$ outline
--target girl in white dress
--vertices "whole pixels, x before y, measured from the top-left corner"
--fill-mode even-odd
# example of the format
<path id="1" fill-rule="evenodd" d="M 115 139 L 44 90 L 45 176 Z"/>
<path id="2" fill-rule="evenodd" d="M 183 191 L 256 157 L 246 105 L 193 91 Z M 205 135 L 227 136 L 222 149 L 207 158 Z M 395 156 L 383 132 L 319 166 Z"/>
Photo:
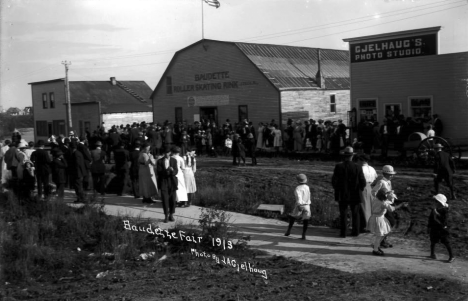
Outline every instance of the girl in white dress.
<path id="1" fill-rule="evenodd" d="M 187 192 L 185 182 L 184 172 L 185 168 L 185 162 L 183 158 L 179 155 L 181 150 L 180 147 L 173 147 L 171 150 L 172 154 L 172 158 L 176 159 L 178 164 L 177 166 L 179 171 L 176 176 L 178 180 L 178 188 L 176 192 L 177 198 L 177 205 L 182 206 L 180 207 L 185 207 L 188 200 Z"/>
<path id="2" fill-rule="evenodd" d="M 197 189 L 196 187 L 196 183 L 194 174 L 196 173 L 196 166 L 195 151 L 194 151 L 188 148 L 186 156 L 183 157 L 185 163 L 185 167 L 187 167 L 183 170 L 185 181 L 188 199 L 187 206 L 188 208 L 191 204 L 192 198 Z"/>
<path id="3" fill-rule="evenodd" d="M 388 210 L 392 212 L 397 209 L 403 206 L 407 206 L 407 202 L 396 206 L 392 206 L 393 201 L 397 198 L 393 191 L 394 190 L 388 190 L 385 188 L 381 188 L 378 192 L 372 203 L 372 214 L 368 222 L 368 230 L 374 234 L 375 238 L 373 245 L 373 255 L 382 256 L 385 254 L 380 248 L 380 243 L 384 236 L 391 232 L 391 227 L 389 221 L 385 218 L 385 214 Z"/>

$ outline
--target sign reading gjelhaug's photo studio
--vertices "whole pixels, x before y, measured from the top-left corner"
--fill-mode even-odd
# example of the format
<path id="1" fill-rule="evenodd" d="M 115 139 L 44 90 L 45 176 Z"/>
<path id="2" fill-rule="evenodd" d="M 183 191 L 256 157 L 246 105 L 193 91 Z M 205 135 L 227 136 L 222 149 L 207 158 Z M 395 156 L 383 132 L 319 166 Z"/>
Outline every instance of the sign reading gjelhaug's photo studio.
<path id="1" fill-rule="evenodd" d="M 350 44 L 351 56 L 351 63 L 365 62 L 370 61 L 393 59 L 418 56 L 433 55 L 437 55 L 437 34 L 431 34 L 427 35 L 424 35 L 390 39 L 357 43 Z"/>

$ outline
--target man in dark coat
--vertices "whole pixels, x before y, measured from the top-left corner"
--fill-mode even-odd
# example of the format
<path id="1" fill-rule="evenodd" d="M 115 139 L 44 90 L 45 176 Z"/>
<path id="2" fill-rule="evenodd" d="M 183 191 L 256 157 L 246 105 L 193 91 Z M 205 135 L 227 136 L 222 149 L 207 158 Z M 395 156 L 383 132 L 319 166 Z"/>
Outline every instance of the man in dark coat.
<path id="1" fill-rule="evenodd" d="M 84 174 L 83 181 L 83 188 L 86 190 L 90 189 L 89 188 L 89 181 L 91 173 L 90 171 L 91 165 L 92 160 L 90 151 L 86 145 L 80 142 L 81 143 L 77 143 L 77 150 L 82 153 L 84 160 L 84 164 L 86 169 L 86 173 Z"/>
<path id="2" fill-rule="evenodd" d="M 83 183 L 83 179 L 88 173 L 85 165 L 84 158 L 83 154 L 77 150 L 77 143 L 74 141 L 70 143 L 70 161 L 68 162 L 70 173 L 71 182 L 75 190 L 76 195 L 78 199 L 73 203 L 83 203 L 84 201 Z"/>
<path id="3" fill-rule="evenodd" d="M 177 160 L 171 157 L 171 148 L 166 147 L 164 157 L 158 160 L 156 165 L 157 167 L 157 182 L 158 186 L 161 191 L 161 195 L 163 204 L 163 209 L 165 216 L 164 222 L 167 223 L 169 218 L 169 221 L 174 221 L 173 214 L 175 213 L 176 197 L 177 199 L 176 192 L 178 188 L 178 181 L 176 177 L 177 173 L 178 173 Z"/>
<path id="4" fill-rule="evenodd" d="M 352 236 L 358 236 L 360 229 L 360 219 L 359 215 L 360 209 L 360 192 L 366 187 L 366 181 L 361 167 L 351 161 L 354 154 L 352 147 L 345 147 L 344 154 L 345 157 L 343 162 L 336 165 L 334 171 L 332 178 L 332 185 L 335 191 L 335 199 L 339 204 L 341 229 L 340 234 L 341 237 L 346 237 L 347 217 L 348 205 L 351 209 L 352 217 Z"/>
<path id="5" fill-rule="evenodd" d="M 57 150 L 53 155 L 54 155 L 53 164 L 52 162 L 53 170 L 53 181 L 55 182 L 56 186 L 57 195 L 59 199 L 63 199 L 64 197 L 64 187 L 67 182 L 67 174 L 66 170 L 68 166 L 67 162 L 62 151 L 61 150 Z"/>
<path id="6" fill-rule="evenodd" d="M 455 172 L 455 165 L 452 159 L 448 153 L 442 151 L 443 146 L 440 144 L 436 144 L 434 147 L 436 151 L 435 158 L 434 175 L 434 184 L 435 194 L 439 194 L 439 183 L 445 180 L 446 184 L 450 189 L 452 200 L 455 200 L 456 198 L 453 187 L 453 175 Z"/>
<path id="7" fill-rule="evenodd" d="M 130 170 L 130 177 L 132 184 L 132 186 L 133 194 L 136 199 L 140 199 L 139 186 L 139 161 L 138 163 L 140 152 L 140 147 L 141 145 L 139 141 L 136 141 L 134 145 L 134 150 L 130 153 L 130 157 L 129 159 L 131 163 Z"/>
<path id="8" fill-rule="evenodd" d="M 49 188 L 49 180 L 51 172 L 51 163 L 52 161 L 47 151 L 44 149 L 45 143 L 43 140 L 39 140 L 37 144 L 38 147 L 36 151 L 32 153 L 31 157 L 31 161 L 34 163 L 37 182 L 38 196 L 41 197 L 43 191 L 44 193 L 44 198 L 47 199 L 50 193 Z"/>
<path id="9" fill-rule="evenodd" d="M 115 169 L 118 181 L 119 192 L 117 195 L 122 196 L 127 186 L 127 180 L 129 172 L 130 155 L 129 151 L 125 149 L 124 143 L 120 142 L 118 145 L 119 148 L 114 151 Z"/>
<path id="10" fill-rule="evenodd" d="M 92 162 L 90 168 L 91 174 L 92 174 L 94 194 L 99 193 L 103 196 L 105 195 L 105 177 L 106 165 L 105 167 L 106 154 L 101 148 L 102 144 L 99 140 L 96 144 L 96 149 L 92 150 L 91 155 Z"/>

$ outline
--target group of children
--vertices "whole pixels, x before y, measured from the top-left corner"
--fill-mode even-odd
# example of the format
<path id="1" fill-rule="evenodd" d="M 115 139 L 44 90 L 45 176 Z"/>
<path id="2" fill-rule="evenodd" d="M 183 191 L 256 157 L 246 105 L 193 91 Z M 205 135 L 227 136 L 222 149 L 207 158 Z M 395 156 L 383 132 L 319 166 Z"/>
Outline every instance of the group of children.
<path id="1" fill-rule="evenodd" d="M 407 202 L 397 205 L 393 204 L 397 197 L 391 187 L 390 179 L 383 177 L 373 186 L 377 191 L 372 201 L 372 214 L 368 221 L 367 228 L 375 237 L 372 245 L 373 249 L 372 254 L 378 256 L 385 256 L 381 248 L 381 243 L 388 235 L 391 231 L 395 223 L 390 223 L 386 216 L 387 211 L 392 212 L 400 208 L 409 206 Z M 446 197 L 442 194 L 433 195 L 433 207 L 430 214 L 428 224 L 428 233 L 430 237 L 431 247 L 431 253 L 430 258 L 437 259 L 435 252 L 435 247 L 437 243 L 442 243 L 447 249 L 449 256 L 448 262 L 451 263 L 454 259 L 449 239 L 448 218 L 449 211 Z M 289 236 L 295 221 L 302 220 L 303 224 L 302 240 L 306 240 L 306 233 L 311 215 L 310 205 L 311 201 L 310 190 L 307 184 L 307 178 L 305 174 L 300 174 L 295 177 L 299 185 L 295 189 L 295 196 L 296 202 L 293 210 L 289 217 L 289 224 L 285 236 Z"/>

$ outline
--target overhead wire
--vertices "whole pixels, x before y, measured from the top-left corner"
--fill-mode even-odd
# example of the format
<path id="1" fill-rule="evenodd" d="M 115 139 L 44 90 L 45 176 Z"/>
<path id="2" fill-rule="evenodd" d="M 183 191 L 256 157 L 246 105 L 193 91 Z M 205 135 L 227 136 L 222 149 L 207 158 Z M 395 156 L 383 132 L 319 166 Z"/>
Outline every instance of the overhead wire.
<path id="1" fill-rule="evenodd" d="M 325 24 L 319 25 L 291 30 L 269 34 L 246 38 L 236 41 L 239 42 L 250 40 L 256 40 L 256 41 L 282 36 L 289 34 L 295 34 L 318 30 L 323 28 L 321 27 L 338 27 L 356 23 L 359 23 L 369 21 L 375 19 L 375 15 L 368 15 L 364 16 Z M 412 13 L 420 11 L 458 3 L 465 2 L 467 1 L 463 0 L 454 2 L 450 0 L 446 0 L 440 2 L 422 5 L 418 6 L 418 9 L 414 9 L 409 11 L 405 9 L 396 10 L 384 13 L 379 13 L 380 18 L 386 18 L 394 15 L 398 15 L 397 13 L 401 11 L 408 11 L 405 13 Z M 351 23 L 346 23 L 351 21 L 359 20 L 361 19 L 369 19 L 367 20 L 359 21 Z M 330 25 L 344 23 L 346 24 L 332 26 Z M 451 2 L 439 5 L 443 2 Z M 431 7 L 420 8 L 425 6 L 429 6 Z M 386 15 L 391 14 L 390 16 Z M 437 4 L 434 6 L 432 5 Z"/>
<path id="2" fill-rule="evenodd" d="M 299 42 L 315 39 L 329 36 L 334 35 L 341 34 L 346 32 L 350 32 L 362 29 L 366 29 L 370 27 L 380 26 L 381 25 L 393 23 L 404 20 L 410 19 L 416 17 L 427 15 L 443 11 L 449 10 L 467 5 L 468 3 L 465 3 L 465 4 L 454 7 L 449 8 L 428 13 L 410 17 L 391 21 L 377 24 L 370 26 L 357 28 L 330 34 L 304 39 L 289 42 L 283 43 L 281 44 L 286 44 L 286 45 Z"/>

